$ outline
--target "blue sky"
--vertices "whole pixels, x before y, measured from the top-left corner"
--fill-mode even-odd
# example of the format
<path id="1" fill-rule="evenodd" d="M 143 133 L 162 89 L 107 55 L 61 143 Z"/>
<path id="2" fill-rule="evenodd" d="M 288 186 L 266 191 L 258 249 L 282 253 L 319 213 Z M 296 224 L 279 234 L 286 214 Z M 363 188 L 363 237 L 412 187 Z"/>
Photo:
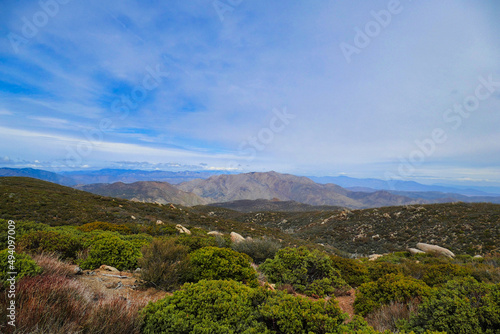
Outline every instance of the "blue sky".
<path id="1" fill-rule="evenodd" d="M 103 167 L 165 169 L 215 169 L 237 171 L 277 171 L 305 175 L 347 175 L 355 177 L 398 178 L 424 182 L 461 181 L 500 183 L 500 6 L 494 1 L 451 0 L 435 1 L 253 1 L 244 0 L 172 1 L 137 1 L 19 0 L 0 2 L 0 166 L 61 170 Z"/>

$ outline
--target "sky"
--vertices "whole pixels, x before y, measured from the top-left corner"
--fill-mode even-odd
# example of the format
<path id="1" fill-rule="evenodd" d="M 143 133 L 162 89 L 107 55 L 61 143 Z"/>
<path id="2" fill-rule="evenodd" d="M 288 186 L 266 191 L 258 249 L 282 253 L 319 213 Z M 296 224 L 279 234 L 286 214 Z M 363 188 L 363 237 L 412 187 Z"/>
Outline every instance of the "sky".
<path id="1" fill-rule="evenodd" d="M 194 0 L 190 1 L 68 0 L 0 0 L 0 167 L 30 167 L 54 171 L 107 168 L 182 170 L 192 169 L 240 172 L 272 170 L 300 175 L 368 177 L 413 180 L 421 182 L 471 182 L 500 185 L 500 4 L 496 1 L 451 0 L 329 1 Z"/>

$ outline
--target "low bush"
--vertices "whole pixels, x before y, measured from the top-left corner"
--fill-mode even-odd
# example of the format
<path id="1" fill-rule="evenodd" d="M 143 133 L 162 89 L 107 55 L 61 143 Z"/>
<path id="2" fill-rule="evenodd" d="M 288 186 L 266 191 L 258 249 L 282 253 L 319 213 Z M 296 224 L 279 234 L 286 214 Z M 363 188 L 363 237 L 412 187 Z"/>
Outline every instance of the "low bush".
<path id="1" fill-rule="evenodd" d="M 409 329 L 415 330 L 419 332 L 425 330 L 432 330 L 445 331 L 448 333 L 468 333 L 472 334 L 497 333 L 500 331 L 500 285 L 492 285 L 478 282 L 474 279 L 469 277 L 450 281 L 441 288 L 434 290 L 432 294 L 424 298 L 418 309 L 418 311 L 409 321 Z"/>
<path id="2" fill-rule="evenodd" d="M 352 287 L 357 287 L 364 283 L 366 283 L 370 280 L 368 268 L 357 260 L 353 259 L 345 258 L 337 256 L 331 256 L 332 265 L 336 269 L 341 273 L 341 277 Z"/>
<path id="3" fill-rule="evenodd" d="M 192 252 L 205 247 L 219 247 L 219 244 L 217 240 L 214 236 L 207 236 L 206 234 L 202 236 L 182 234 L 175 238 L 177 244 L 187 247 L 189 252 Z"/>
<path id="4" fill-rule="evenodd" d="M 274 259 L 267 259 L 259 268 L 267 277 L 272 282 L 280 285 L 285 284 L 291 284 L 297 292 L 313 295 L 320 297 L 327 295 L 332 295 L 336 289 L 347 289 L 347 284 L 341 277 L 339 271 L 334 268 L 330 257 L 316 250 L 310 251 L 304 247 L 298 248 L 285 248 L 278 251 Z"/>
<path id="5" fill-rule="evenodd" d="M 19 240 L 19 247 L 22 249 L 31 253 L 39 254 L 45 252 L 59 254 L 64 259 L 76 259 L 78 253 L 84 249 L 84 245 L 80 238 L 75 237 L 71 235 L 49 230 L 45 230 L 43 231 L 33 231 L 22 236 Z"/>
<path id="6" fill-rule="evenodd" d="M 86 232 L 90 232 L 96 230 L 118 232 L 121 234 L 130 234 L 131 232 L 130 228 L 125 225 L 119 224 L 110 223 L 106 222 L 102 222 L 96 221 L 97 222 L 88 223 L 80 226 L 76 228 L 80 230 L 81 231 Z"/>
<path id="7" fill-rule="evenodd" d="M 257 298 L 255 291 L 249 287 L 240 283 L 232 281 L 207 281 L 203 280 L 197 283 L 188 283 L 173 294 L 155 303 L 149 304 L 143 311 L 144 317 L 143 334 L 164 333 L 176 333 L 180 334 L 201 333 L 270 333 L 265 324 L 259 321 L 259 311 L 254 305 Z"/>
<path id="8" fill-rule="evenodd" d="M 238 252 L 246 254 L 250 256 L 256 264 L 261 264 L 267 259 L 271 259 L 275 256 L 277 251 L 281 248 L 280 244 L 268 238 L 264 238 L 260 239 L 246 240 L 236 243 L 231 244 L 232 249 Z"/>
<path id="9" fill-rule="evenodd" d="M 307 298 L 280 293 L 277 293 L 270 296 L 260 308 L 260 312 L 266 322 L 271 330 L 276 333 L 332 333 L 337 331 L 346 318 L 346 316 L 339 308 L 337 303 L 333 298 L 327 301 L 321 300 L 314 301 Z"/>
<path id="10" fill-rule="evenodd" d="M 189 276 L 190 281 L 195 282 L 202 280 L 233 280 L 246 283 L 254 287 L 258 285 L 256 272 L 250 265 L 251 260 L 249 256 L 242 254 L 230 249 L 214 247 L 205 247 L 190 253 L 190 258 L 191 272 Z"/>
<path id="11" fill-rule="evenodd" d="M 424 265 L 424 274 L 422 279 L 425 283 L 431 287 L 441 285 L 447 282 L 456 278 L 464 277 L 468 276 L 472 274 L 472 270 L 462 266 L 454 264 L 449 263 L 447 264 L 442 264 Z"/>
<path id="12" fill-rule="evenodd" d="M 41 269 L 36 263 L 29 255 L 22 253 L 15 253 L 7 249 L 3 249 L 5 250 L 0 251 L 0 276 L 1 282 L 0 291 L 2 287 L 8 286 L 12 282 L 7 280 L 11 278 L 10 272 L 16 272 L 15 281 L 19 281 L 21 279 L 26 276 L 35 276 L 41 273 Z"/>
<path id="13" fill-rule="evenodd" d="M 399 274 L 390 274 L 381 278 L 376 281 L 363 284 L 358 289 L 354 303 L 354 311 L 363 317 L 379 308 L 392 302 L 400 302 L 405 303 L 415 298 L 425 296 L 429 294 L 431 290 L 425 283 L 419 280 Z"/>
<path id="14" fill-rule="evenodd" d="M 148 245 L 153 241 L 153 237 L 150 235 L 143 233 L 139 233 L 141 234 L 124 235 L 120 236 L 121 239 L 129 242 L 139 249 L 143 247 L 144 246 Z"/>
<path id="15" fill-rule="evenodd" d="M 141 254 L 139 249 L 130 242 L 122 240 L 120 237 L 113 235 L 102 235 L 96 238 L 95 238 L 89 249 L 87 258 L 81 260 L 80 265 L 83 269 L 94 269 L 99 267 L 104 264 L 115 267 L 120 270 L 135 269 L 137 266 L 137 261 Z"/>
<path id="16" fill-rule="evenodd" d="M 261 288 L 253 289 L 243 284 L 232 281 L 207 281 L 203 280 L 197 283 L 189 283 L 185 285 L 171 296 L 166 297 L 158 302 L 149 304 L 143 311 L 144 321 L 143 334 L 160 333 L 176 333 L 180 334 L 189 333 L 284 333 L 291 334 L 314 333 L 320 334 L 333 333 L 357 333 L 376 334 L 363 320 L 358 318 L 348 325 L 342 324 L 346 317 L 339 308 L 336 301 L 332 300 L 327 301 L 321 300 L 314 301 L 307 298 L 290 296 L 282 292 L 265 291 Z"/>
<path id="17" fill-rule="evenodd" d="M 403 272 L 402 266 L 395 264 L 387 262 L 379 261 L 370 262 L 367 263 L 367 267 L 369 272 L 369 281 L 375 281 L 389 274 L 402 274 Z"/>
<path id="18" fill-rule="evenodd" d="M 169 291 L 178 288 L 186 279 L 189 272 L 189 264 L 188 251 L 187 247 L 180 245 L 176 245 L 174 240 L 170 239 L 156 239 L 150 244 L 142 248 L 143 257 L 138 260 L 138 263 L 141 268 L 141 278 L 146 285 L 153 286 L 157 288 Z"/>

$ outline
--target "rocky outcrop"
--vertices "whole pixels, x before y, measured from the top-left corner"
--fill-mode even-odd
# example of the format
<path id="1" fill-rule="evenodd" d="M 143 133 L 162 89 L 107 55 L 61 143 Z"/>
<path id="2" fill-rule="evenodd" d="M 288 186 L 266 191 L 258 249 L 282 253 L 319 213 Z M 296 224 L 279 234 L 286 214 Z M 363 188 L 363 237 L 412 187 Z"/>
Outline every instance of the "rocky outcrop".
<path id="1" fill-rule="evenodd" d="M 181 234 L 186 234 L 191 235 L 191 231 L 180 224 L 178 224 L 177 223 L 176 228 Z"/>
<path id="2" fill-rule="evenodd" d="M 425 254 L 425 252 L 421 250 L 414 248 L 408 248 L 408 250 L 411 254 L 412 255 L 421 254 Z"/>
<path id="3" fill-rule="evenodd" d="M 435 245 L 428 244 L 424 243 L 417 243 L 416 247 L 422 251 L 426 253 L 427 253 L 444 256 L 452 258 L 455 257 L 455 254 L 449 250 L 445 248 Z"/>
<path id="4" fill-rule="evenodd" d="M 119 272 L 119 270 L 114 267 L 106 265 L 101 265 L 99 269 L 113 272 Z"/>
<path id="5" fill-rule="evenodd" d="M 369 256 L 369 261 L 374 261 L 383 256 L 384 255 L 378 254 L 373 254 Z"/>
<path id="6" fill-rule="evenodd" d="M 217 236 L 222 236 L 224 235 L 220 232 L 216 231 L 211 231 L 207 233 L 208 235 Z"/>
<path id="7" fill-rule="evenodd" d="M 245 241 L 245 238 L 239 234 L 235 232 L 231 232 L 230 236 L 232 244 L 233 243 L 238 243 L 240 242 Z"/>

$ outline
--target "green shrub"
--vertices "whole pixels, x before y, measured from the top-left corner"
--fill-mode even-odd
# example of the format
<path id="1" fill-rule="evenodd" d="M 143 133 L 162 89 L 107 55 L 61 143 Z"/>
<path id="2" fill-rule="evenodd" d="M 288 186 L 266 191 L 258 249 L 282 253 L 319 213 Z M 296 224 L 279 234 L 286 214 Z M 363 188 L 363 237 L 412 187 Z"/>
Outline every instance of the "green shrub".
<path id="1" fill-rule="evenodd" d="M 370 280 L 368 268 L 357 260 L 353 259 L 345 258 L 337 256 L 331 256 L 332 265 L 336 269 L 341 273 L 341 277 L 352 287 L 357 287 L 364 283 L 366 283 Z"/>
<path id="2" fill-rule="evenodd" d="M 117 236 L 113 235 L 99 235 L 94 240 L 90 247 L 87 258 L 81 261 L 80 266 L 84 269 L 94 269 L 99 267 L 104 264 L 115 267 L 120 270 L 133 269 L 137 267 L 137 261 L 141 254 L 138 248 L 131 243 L 123 240 Z"/>
<path id="3" fill-rule="evenodd" d="M 389 274 L 402 274 L 403 270 L 401 266 L 392 263 L 386 262 L 380 262 L 376 261 L 372 262 L 371 261 L 367 263 L 369 273 L 370 281 L 375 281 Z"/>
<path id="4" fill-rule="evenodd" d="M 96 230 L 118 232 L 121 234 L 130 234 L 131 232 L 130 228 L 125 225 L 119 224 L 110 223 L 106 222 L 102 222 L 96 221 L 97 222 L 88 223 L 77 227 L 80 231 L 85 232 L 90 232 Z"/>
<path id="5" fill-rule="evenodd" d="M 447 264 L 442 264 L 424 265 L 424 274 L 422 279 L 427 285 L 431 286 L 435 286 L 443 284 L 455 278 L 464 277 L 469 276 L 472 272 L 472 270 L 459 265 L 449 263 Z"/>
<path id="6" fill-rule="evenodd" d="M 71 235 L 48 230 L 42 231 L 33 231 L 22 236 L 19 240 L 19 247 L 24 250 L 38 254 L 43 252 L 56 253 L 64 259 L 76 259 L 78 252 L 84 249 L 84 245 L 80 239 Z"/>
<path id="7" fill-rule="evenodd" d="M 280 244 L 268 238 L 264 238 L 260 239 L 246 240 L 236 243 L 231 244 L 232 249 L 238 252 L 246 254 L 250 256 L 256 264 L 261 264 L 267 259 L 271 259 L 275 256 L 277 251 L 281 248 Z"/>
<path id="8" fill-rule="evenodd" d="M 417 331 L 430 330 L 446 331 L 448 333 L 469 333 L 473 334 L 492 333 L 498 333 L 500 329 L 500 285 L 490 285 L 483 283 L 479 283 L 471 277 L 450 281 L 441 288 L 434 290 L 432 294 L 426 297 L 420 305 L 418 311 L 410 320 L 410 328 Z"/>
<path id="9" fill-rule="evenodd" d="M 270 296 L 260 308 L 260 312 L 269 326 L 274 332 L 281 333 L 331 333 L 337 330 L 346 318 L 338 306 L 337 302 L 333 299 L 326 301 L 323 300 L 313 301 L 307 298 L 291 296 L 280 292 Z"/>
<path id="10" fill-rule="evenodd" d="M 182 234 L 175 238 L 177 244 L 187 247 L 189 252 L 192 252 L 199 249 L 206 247 L 218 247 L 219 244 L 214 236 L 207 236 L 206 234 L 203 236 L 198 236 L 192 235 Z"/>
<path id="11" fill-rule="evenodd" d="M 11 278 L 10 272 L 16 272 L 15 279 L 17 281 L 26 276 L 33 276 L 37 275 L 41 273 L 41 269 L 36 263 L 29 255 L 22 253 L 16 253 L 6 249 L 1 251 L 0 252 L 0 270 L 1 286 L 6 286 L 10 284 L 10 281 L 6 281 Z"/>
<path id="12" fill-rule="evenodd" d="M 357 314 L 364 316 L 374 311 L 383 305 L 388 304 L 392 301 L 397 302 L 407 302 L 414 298 L 428 295 L 431 290 L 424 282 L 417 280 L 413 278 L 404 276 L 400 274 L 390 274 L 381 278 L 376 281 L 363 284 L 358 289 L 354 303 L 354 309 Z"/>
<path id="13" fill-rule="evenodd" d="M 143 334 L 160 333 L 176 333 L 180 334 L 189 333 L 284 333 L 291 334 L 314 333 L 320 334 L 333 333 L 355 333 L 376 334 L 363 320 L 358 318 L 348 325 L 342 324 L 346 317 L 341 311 L 336 301 L 332 300 L 327 301 L 321 300 L 314 301 L 307 298 L 290 296 L 284 293 L 265 290 L 261 288 L 253 289 L 240 283 L 232 281 L 207 281 L 203 280 L 197 283 L 185 284 L 179 291 L 155 303 L 151 303 L 143 310 L 144 318 Z"/>
<path id="14" fill-rule="evenodd" d="M 150 303 L 143 311 L 144 317 L 143 334 L 170 333 L 184 334 L 193 333 L 256 333 L 271 333 L 263 322 L 259 321 L 260 316 L 258 310 L 254 305 L 259 299 L 254 289 L 234 281 L 207 281 L 203 280 L 194 284 L 188 283 L 173 294 L 155 303 Z"/>
<path id="15" fill-rule="evenodd" d="M 141 268 L 141 278 L 147 285 L 151 285 L 157 288 L 169 291 L 178 288 L 181 283 L 186 280 L 186 276 L 189 272 L 189 263 L 187 247 L 180 245 L 176 245 L 174 240 L 170 239 L 156 239 L 150 244 L 142 248 L 143 257 L 138 260 L 138 263 Z"/>
<path id="16" fill-rule="evenodd" d="M 144 246 L 148 245 L 153 241 L 153 237 L 150 235 L 143 233 L 138 234 L 126 235 L 121 235 L 120 238 L 125 241 L 127 241 L 131 243 L 136 247 L 139 249 L 143 247 Z"/>
<path id="17" fill-rule="evenodd" d="M 288 284 L 292 285 L 296 291 L 310 295 L 315 295 L 319 297 L 333 294 L 336 289 L 345 289 L 347 286 L 346 282 L 341 278 L 339 271 L 334 268 L 331 259 L 326 255 L 317 250 L 310 251 L 304 247 L 298 248 L 285 248 L 278 251 L 274 259 L 268 259 L 259 267 L 271 282 L 276 283 L 281 285 Z"/>
<path id="18" fill-rule="evenodd" d="M 250 266 L 251 258 L 245 254 L 242 254 L 230 249 L 214 247 L 205 247 L 195 251 L 190 254 L 190 261 L 191 269 L 190 280 L 194 282 L 201 280 L 233 280 L 243 282 L 255 287 L 258 283 L 256 277 L 256 271 Z"/>
<path id="19" fill-rule="evenodd" d="M 395 264 L 399 264 L 404 263 L 406 259 L 408 259 L 412 255 L 408 252 L 395 252 L 390 254 L 381 257 L 376 260 L 376 262 L 383 262 Z"/>

